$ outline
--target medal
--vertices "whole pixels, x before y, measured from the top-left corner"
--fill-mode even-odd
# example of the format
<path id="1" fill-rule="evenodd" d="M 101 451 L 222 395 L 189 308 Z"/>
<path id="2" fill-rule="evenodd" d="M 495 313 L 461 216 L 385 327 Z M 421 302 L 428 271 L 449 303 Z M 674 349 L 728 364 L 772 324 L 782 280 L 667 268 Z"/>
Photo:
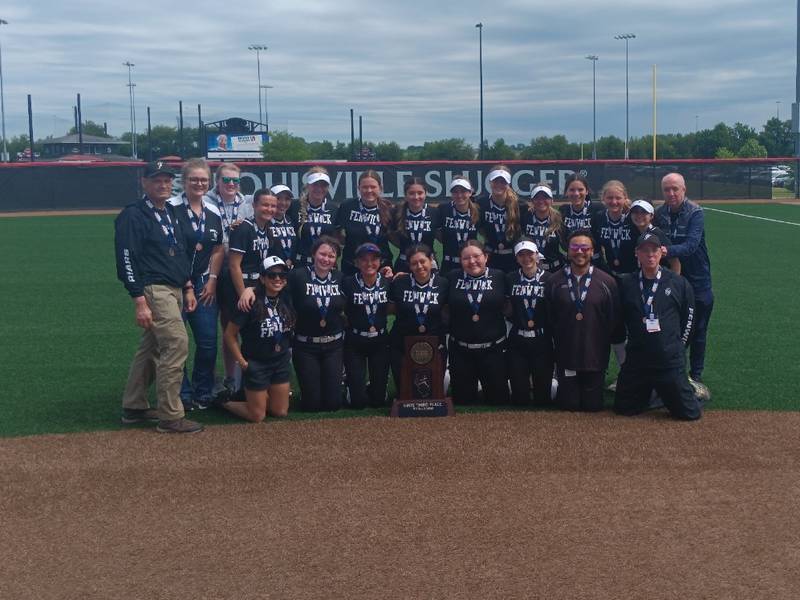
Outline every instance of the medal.
<path id="1" fill-rule="evenodd" d="M 620 262 L 619 259 L 614 259 L 613 263 L 614 265 L 614 266 L 618 267 L 620 266 Z"/>
<path id="2" fill-rule="evenodd" d="M 426 328 L 424 325 L 420 325 L 418 328 L 419 333 L 424 333 L 426 332 Z"/>
<path id="3" fill-rule="evenodd" d="M 325 319 L 321 319 L 319 323 L 319 324 L 321 328 L 325 328 L 327 324 L 327 322 Z"/>
<path id="4" fill-rule="evenodd" d="M 578 312 L 575 317 L 576 320 L 581 321 L 582 321 L 584 317 L 583 314 L 584 313 Z"/>
<path id="5" fill-rule="evenodd" d="M 195 247 L 196 251 L 200 252 L 201 251 L 203 250 L 203 246 L 202 244 L 198 242 Z"/>
<path id="6" fill-rule="evenodd" d="M 274 351 L 277 353 L 281 352 L 282 349 L 280 345 L 278 344 L 276 344 L 274 348 Z"/>
<path id="7" fill-rule="evenodd" d="M 170 256 L 175 256 L 175 251 L 174 247 L 170 247 L 168 251 L 168 252 Z"/>
<path id="8" fill-rule="evenodd" d="M 370 326 L 369 331 L 371 333 L 375 333 L 377 330 L 375 326 Z"/>
<path id="9" fill-rule="evenodd" d="M 500 250 L 504 250 L 505 247 L 503 243 L 499 243 L 497 246 L 497 249 Z"/>
<path id="10" fill-rule="evenodd" d="M 582 282 L 579 281 L 580 288 L 576 295 L 575 287 L 573 282 L 571 265 L 567 265 L 564 269 L 570 296 L 576 310 L 575 320 L 582 321 L 584 317 L 583 312 L 584 302 L 587 296 L 593 273 L 594 267 L 590 266 L 587 273 Z"/>
<path id="11" fill-rule="evenodd" d="M 527 323 L 528 328 L 531 329 L 534 327 L 535 323 L 533 320 L 528 320 Z"/>
<path id="12" fill-rule="evenodd" d="M 478 314 L 474 314 L 472 317 L 472 321 L 474 322 L 478 322 L 480 320 L 480 316 Z"/>

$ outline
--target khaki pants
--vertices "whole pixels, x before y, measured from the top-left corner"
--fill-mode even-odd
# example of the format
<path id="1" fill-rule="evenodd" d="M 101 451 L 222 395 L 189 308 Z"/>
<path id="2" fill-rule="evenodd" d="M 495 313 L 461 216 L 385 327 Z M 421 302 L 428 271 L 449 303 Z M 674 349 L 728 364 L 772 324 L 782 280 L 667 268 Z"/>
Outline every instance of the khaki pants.
<path id="1" fill-rule="evenodd" d="M 137 351 L 129 371 L 128 379 L 122 401 L 123 409 L 149 409 L 147 395 L 154 378 L 156 382 L 157 408 L 160 420 L 175 420 L 184 417 L 184 411 L 180 396 L 180 389 L 183 376 L 183 368 L 188 355 L 188 338 L 181 314 L 183 301 L 181 289 L 163 285 L 149 285 L 144 288 L 144 296 L 152 312 L 153 324 L 150 329 L 144 331 Z"/>

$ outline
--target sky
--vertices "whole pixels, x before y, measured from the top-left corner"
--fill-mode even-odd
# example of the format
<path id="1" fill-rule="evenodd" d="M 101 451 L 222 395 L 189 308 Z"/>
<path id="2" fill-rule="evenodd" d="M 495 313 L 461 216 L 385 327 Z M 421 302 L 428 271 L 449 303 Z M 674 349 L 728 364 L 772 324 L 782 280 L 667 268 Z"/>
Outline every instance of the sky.
<path id="1" fill-rule="evenodd" d="M 73 107 L 80 92 L 83 119 L 108 124 L 109 134 L 118 135 L 130 130 L 127 60 L 133 63 L 137 131 L 146 130 L 146 107 L 151 106 L 152 124 L 177 125 L 179 99 L 183 101 L 185 122 L 196 126 L 198 103 L 207 122 L 235 116 L 259 120 L 257 56 L 249 45 L 268 46 L 260 55 L 262 85 L 269 85 L 267 105 L 270 130 L 285 130 L 310 140 L 350 141 L 350 109 L 363 116 L 365 141 L 397 141 L 402 147 L 454 136 L 479 145 L 479 22 L 483 23 L 484 129 L 489 144 L 501 137 L 509 144 L 528 143 L 533 137 L 563 134 L 571 141 L 592 141 L 592 62 L 584 57 L 596 54 L 596 136 L 625 136 L 625 42 L 613 39 L 617 34 L 635 33 L 629 44 L 629 119 L 631 137 L 652 133 L 652 68 L 657 65 L 657 132 L 687 132 L 740 121 L 759 130 L 770 117 L 790 118 L 795 91 L 797 4 L 772 0 L 575 1 L 505 0 L 484 1 L 242 0 L 230 4 L 200 0 L 113 2 L 106 0 L 0 0 L 0 36 L 7 136 L 27 133 L 27 93 L 32 95 L 35 138 L 64 135 L 73 123 Z"/>

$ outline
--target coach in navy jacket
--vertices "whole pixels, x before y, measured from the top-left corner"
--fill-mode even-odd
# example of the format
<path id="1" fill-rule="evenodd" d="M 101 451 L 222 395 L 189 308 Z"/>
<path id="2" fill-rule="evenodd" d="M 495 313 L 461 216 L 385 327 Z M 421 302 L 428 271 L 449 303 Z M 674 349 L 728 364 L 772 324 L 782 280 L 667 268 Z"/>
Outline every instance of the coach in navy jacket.
<path id="1" fill-rule="evenodd" d="M 705 240 L 703 208 L 686 198 L 686 185 L 683 176 L 677 173 L 670 173 L 663 178 L 661 184 L 664 204 L 656 210 L 654 224 L 669 234 L 672 244 L 668 249 L 668 257 L 678 257 L 681 263 L 681 274 L 692 284 L 695 300 L 695 309 L 694 332 L 690 344 L 690 376 L 696 381 L 702 381 L 706 346 L 707 330 L 714 302 L 712 287 L 710 262 Z"/>
<path id="2" fill-rule="evenodd" d="M 184 418 L 184 411 L 179 392 L 183 375 L 183 367 L 188 354 L 188 339 L 181 312 L 185 302 L 187 313 L 195 310 L 196 300 L 190 276 L 190 265 L 186 247 L 186 238 L 174 206 L 167 202 L 172 193 L 173 172 L 161 161 L 147 165 L 141 182 L 145 192 L 144 198 L 124 208 L 115 221 L 115 245 L 118 277 L 123 283 L 134 302 L 137 323 L 144 331 L 129 374 L 122 402 L 124 424 L 158 420 L 158 431 L 166 433 L 190 433 L 202 430 L 202 426 Z M 150 409 L 147 397 L 149 387 L 155 377 L 157 381 L 157 411 Z"/>

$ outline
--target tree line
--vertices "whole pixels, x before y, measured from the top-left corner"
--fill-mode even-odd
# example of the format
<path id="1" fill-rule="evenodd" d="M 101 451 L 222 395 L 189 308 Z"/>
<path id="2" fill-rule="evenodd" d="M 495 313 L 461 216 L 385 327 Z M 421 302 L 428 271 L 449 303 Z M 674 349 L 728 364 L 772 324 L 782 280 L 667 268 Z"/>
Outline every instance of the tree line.
<path id="1" fill-rule="evenodd" d="M 697 159 L 785 157 L 795 154 L 790 120 L 784 121 L 772 116 L 763 126 L 761 131 L 738 122 L 731 126 L 721 122 L 711 128 L 689 133 L 668 133 L 657 135 L 657 159 L 693 158 Z M 470 161 L 479 157 L 479 149 L 460 138 L 441 139 L 403 148 L 395 142 L 357 142 L 353 145 L 340 141 L 308 141 L 287 131 L 272 131 L 269 143 L 263 146 L 264 159 L 270 161 L 343 160 L 363 158 L 380 161 L 435 160 Z M 534 137 L 528 144 L 509 144 L 501 137 L 492 143 L 484 142 L 483 155 L 484 160 L 576 160 L 592 157 L 592 142 L 579 143 L 570 141 L 563 135 Z M 152 127 L 150 139 L 146 133 L 136 134 L 139 158 L 171 156 L 195 157 L 205 155 L 205 144 L 197 127 L 184 127 L 182 134 L 177 127 L 158 125 Z M 624 140 L 614 135 L 597 138 L 597 159 L 624 159 Z M 652 135 L 631 138 L 629 145 L 629 159 L 652 159 Z M 21 135 L 7 139 L 9 152 L 12 157 L 29 147 L 27 135 Z M 82 133 L 110 138 L 103 126 L 87 120 Z M 130 146 L 121 146 L 119 153 L 130 156 Z M 130 143 L 131 135 L 127 131 L 119 138 Z M 50 138 L 36 141 L 37 149 Z M 74 126 L 68 133 L 76 133 Z"/>

